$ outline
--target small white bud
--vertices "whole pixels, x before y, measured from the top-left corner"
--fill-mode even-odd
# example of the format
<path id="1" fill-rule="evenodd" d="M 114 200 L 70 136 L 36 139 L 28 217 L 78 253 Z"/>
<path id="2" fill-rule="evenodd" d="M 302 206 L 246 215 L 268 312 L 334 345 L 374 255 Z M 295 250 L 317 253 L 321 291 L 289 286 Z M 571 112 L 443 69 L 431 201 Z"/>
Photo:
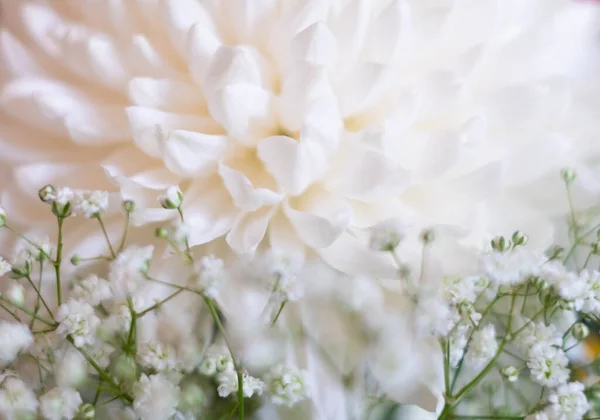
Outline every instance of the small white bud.
<path id="1" fill-rule="evenodd" d="M 52 203 L 55 199 L 56 201 L 56 190 L 54 186 L 50 185 L 46 185 L 39 190 L 38 195 L 41 201 L 45 202 L 46 203 Z"/>
<path id="2" fill-rule="evenodd" d="M 13 282 L 8 288 L 6 292 L 6 298 L 12 303 L 17 306 L 23 306 L 25 299 L 25 289 L 22 285 L 17 282 Z"/>
<path id="3" fill-rule="evenodd" d="M 573 182 L 576 178 L 576 173 L 573 169 L 569 168 L 565 168 L 561 170 L 561 176 L 563 180 L 566 184 L 569 184 Z"/>
<path id="4" fill-rule="evenodd" d="M 159 200 L 163 208 L 168 209 L 179 209 L 183 201 L 183 194 L 180 189 L 176 186 L 169 187 L 164 195 L 159 196 Z"/>
<path id="5" fill-rule="evenodd" d="M 586 338 L 589 334 L 589 329 L 585 324 L 581 323 L 577 323 L 573 325 L 572 329 L 572 333 L 573 337 L 579 341 L 580 341 Z"/>
<path id="6" fill-rule="evenodd" d="M 127 213 L 132 213 L 135 209 L 135 202 L 131 200 L 125 200 L 123 203 L 123 207 Z"/>
<path id="7" fill-rule="evenodd" d="M 501 373 L 505 379 L 509 381 L 509 382 L 513 382 L 517 381 L 519 375 L 519 371 L 516 367 L 512 366 L 509 366 L 502 368 Z"/>
<path id="8" fill-rule="evenodd" d="M 491 240 L 491 245 L 493 250 L 499 252 L 503 252 L 511 248 L 512 245 L 510 240 L 509 240 L 502 236 L 498 236 Z"/>
<path id="9" fill-rule="evenodd" d="M 511 239 L 515 246 L 519 246 L 526 245 L 528 241 L 528 236 L 523 233 L 524 232 L 519 231 L 515 231 L 513 234 Z"/>

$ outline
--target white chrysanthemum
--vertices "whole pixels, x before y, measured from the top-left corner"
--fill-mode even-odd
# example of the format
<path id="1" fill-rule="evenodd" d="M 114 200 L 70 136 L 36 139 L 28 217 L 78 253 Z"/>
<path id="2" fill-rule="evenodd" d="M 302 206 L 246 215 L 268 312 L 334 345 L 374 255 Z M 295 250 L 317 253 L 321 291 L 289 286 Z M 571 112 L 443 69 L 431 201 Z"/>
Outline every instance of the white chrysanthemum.
<path id="1" fill-rule="evenodd" d="M 33 342 L 33 336 L 27 325 L 18 323 L 4 321 L 0 321 L 0 363 L 5 364 L 12 362 L 20 352 L 28 348 Z"/>
<path id="2" fill-rule="evenodd" d="M 14 165 L 14 180 L 4 192 L 11 211 L 22 205 L 22 220 L 36 221 L 38 207 L 27 194 L 46 183 L 82 188 L 110 188 L 99 165 L 136 205 L 136 224 L 177 217 L 177 212 L 162 209 L 156 197 L 173 184 L 185 185 L 184 213 L 191 226 L 190 244 L 206 243 L 223 235 L 236 252 L 254 251 L 267 234 L 272 243 L 314 248 L 334 267 L 353 270 L 357 260 L 348 261 L 348 252 L 356 253 L 355 239 L 344 230 L 371 226 L 403 212 L 426 223 L 448 223 L 478 230 L 495 230 L 507 219 L 522 218 L 544 225 L 526 205 L 512 199 L 508 188 L 534 180 L 580 155 L 589 155 L 597 145 L 578 147 L 595 135 L 594 116 L 580 97 L 596 87 L 572 78 L 572 69 L 590 57 L 591 30 L 596 23 L 588 5 L 568 1 L 536 2 L 481 0 L 442 2 L 437 0 L 315 1 L 275 1 L 119 0 L 108 2 L 85 0 L 57 2 L 1 0 L 4 13 L 0 50 L 3 66 L 0 98 L 3 158 Z"/>
<path id="3" fill-rule="evenodd" d="M 113 295 L 109 282 L 100 278 L 96 274 L 91 274 L 82 280 L 74 286 L 73 291 L 75 298 L 86 302 L 93 306 L 95 306 L 106 300 L 110 299 Z"/>
<path id="4" fill-rule="evenodd" d="M 56 319 L 59 323 L 56 333 L 66 336 L 71 336 L 76 347 L 81 347 L 87 344 L 91 344 L 94 342 L 96 329 L 100 323 L 100 319 L 96 315 L 92 306 L 88 303 L 73 299 L 70 299 L 68 302 L 64 303 L 59 307 L 56 315 Z"/>
<path id="5" fill-rule="evenodd" d="M 82 399 L 80 395 L 76 390 L 69 388 L 62 388 L 56 387 L 40 397 L 40 411 L 44 420 L 56 420 L 71 419 L 75 417 L 79 407 L 82 403 Z"/>
<path id="6" fill-rule="evenodd" d="M 29 388 L 27 384 L 17 377 L 8 376 L 3 378 L 0 390 L 0 413 L 8 419 L 34 418 L 37 411 L 38 401 L 34 392 Z"/>
<path id="7" fill-rule="evenodd" d="M 134 397 L 133 408 L 136 416 L 144 420 L 162 420 L 170 418 L 175 414 L 180 392 L 179 388 L 165 377 L 160 374 L 148 376 L 143 374 L 134 388 Z"/>

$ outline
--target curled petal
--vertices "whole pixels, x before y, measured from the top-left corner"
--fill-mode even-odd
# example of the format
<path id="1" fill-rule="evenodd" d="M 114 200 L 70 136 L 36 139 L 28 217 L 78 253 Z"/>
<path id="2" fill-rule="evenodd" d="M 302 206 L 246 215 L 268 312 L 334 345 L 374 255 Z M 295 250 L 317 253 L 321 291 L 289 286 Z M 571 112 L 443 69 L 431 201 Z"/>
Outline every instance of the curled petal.
<path id="1" fill-rule="evenodd" d="M 247 177 L 240 172 L 224 165 L 220 164 L 218 170 L 221 177 L 234 202 L 236 207 L 245 211 L 254 211 L 264 206 L 270 206 L 278 203 L 282 200 L 282 196 L 266 188 L 255 188 Z"/>
<path id="2" fill-rule="evenodd" d="M 234 251 L 240 254 L 249 254 L 254 253 L 259 244 L 265 235 L 269 222 L 277 207 L 263 207 L 253 212 L 240 215 L 229 232 L 226 237 L 226 241 Z"/>

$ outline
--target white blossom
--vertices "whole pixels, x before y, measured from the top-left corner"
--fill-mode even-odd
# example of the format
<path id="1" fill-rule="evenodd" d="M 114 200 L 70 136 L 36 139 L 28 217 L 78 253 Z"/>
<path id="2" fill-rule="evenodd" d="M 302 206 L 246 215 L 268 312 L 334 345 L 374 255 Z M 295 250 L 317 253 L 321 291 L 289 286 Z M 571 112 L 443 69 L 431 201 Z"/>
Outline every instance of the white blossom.
<path id="1" fill-rule="evenodd" d="M 238 392 L 238 376 L 236 370 L 227 370 L 218 374 L 216 378 L 218 384 L 217 389 L 218 395 L 223 398 Z M 242 378 L 244 398 L 250 398 L 255 394 L 262 395 L 265 385 L 262 381 L 245 373 L 244 373 Z"/>
<path id="2" fill-rule="evenodd" d="M 94 274 L 91 274 L 73 286 L 73 294 L 76 299 L 86 302 L 93 306 L 95 306 L 103 302 L 103 301 L 111 299 L 113 295 L 109 282 L 101 278 Z"/>
<path id="3" fill-rule="evenodd" d="M 56 356 L 56 365 L 55 372 L 57 385 L 64 388 L 76 388 L 84 382 L 87 376 L 89 364 L 79 351 L 76 350 L 71 346 L 64 354 Z"/>
<path id="4" fill-rule="evenodd" d="M 81 213 L 87 218 L 94 218 L 102 215 L 107 211 L 109 203 L 109 193 L 105 191 L 94 190 L 94 191 L 77 192 L 75 195 L 74 208 L 74 212 Z"/>
<path id="5" fill-rule="evenodd" d="M 562 346 L 562 337 L 557 331 L 555 325 L 551 324 L 546 325 L 542 322 L 536 323 L 528 323 L 523 330 L 517 337 L 515 341 L 518 346 L 527 354 L 541 347 Z"/>
<path id="6" fill-rule="evenodd" d="M 589 410 L 590 406 L 584 394 L 584 385 L 579 382 L 572 382 L 557 387 L 555 391 L 548 396 L 549 407 L 546 409 L 551 419 L 570 420 L 578 420 L 582 419 L 586 412 Z"/>
<path id="7" fill-rule="evenodd" d="M 564 383 L 568 380 L 570 373 L 568 366 L 568 359 L 563 350 L 557 347 L 551 346 L 535 346 L 529 353 L 527 364 L 531 373 L 532 379 L 541 385 L 553 388 Z"/>
<path id="8" fill-rule="evenodd" d="M 153 246 L 140 247 L 132 244 L 119 254 L 115 260 L 111 263 L 108 278 L 113 292 L 117 298 L 125 300 L 129 296 L 135 294 L 138 289 L 146 280 L 144 274 L 148 269 L 149 262 L 152 256 L 153 250 Z"/>
<path id="9" fill-rule="evenodd" d="M 165 194 L 159 196 L 159 201 L 165 209 L 176 209 L 180 207 L 182 203 L 183 199 L 183 194 L 178 186 L 171 186 L 166 190 Z"/>
<path id="10" fill-rule="evenodd" d="M 521 246 L 504 252 L 492 252 L 486 253 L 481 256 L 481 267 L 486 276 L 493 282 L 499 285 L 513 285 L 521 283 L 529 277 L 538 273 L 541 265 L 548 259 L 543 254 L 530 250 L 526 247 Z"/>
<path id="11" fill-rule="evenodd" d="M 34 418 L 37 411 L 38 401 L 35 394 L 27 384 L 17 377 L 9 376 L 2 379 L 0 389 L 0 413 L 8 420 L 17 420 L 30 418 Z"/>
<path id="12" fill-rule="evenodd" d="M 82 399 L 80 395 L 75 389 L 57 387 L 44 394 L 40 399 L 40 412 L 45 420 L 63 420 L 74 419 L 79 407 L 82 403 Z"/>
<path id="13" fill-rule="evenodd" d="M 290 407 L 307 398 L 309 394 L 308 385 L 306 381 L 306 372 L 300 370 L 294 366 L 281 364 L 276 364 L 266 375 L 264 379 L 269 394 L 272 402 L 277 405 L 284 405 Z"/>
<path id="14" fill-rule="evenodd" d="M 5 293 L 6 297 L 9 301 L 15 305 L 20 306 L 24 304 L 26 292 L 24 286 L 16 281 L 12 281 L 8 287 Z"/>
<path id="15" fill-rule="evenodd" d="M 377 251 L 393 251 L 398 246 L 405 236 L 405 226 L 399 221 L 395 219 L 389 219 L 378 224 L 370 228 L 370 248 Z"/>
<path id="16" fill-rule="evenodd" d="M 295 301 L 301 298 L 304 294 L 304 284 L 299 280 L 298 275 L 303 266 L 304 260 L 302 255 L 295 253 L 291 253 L 278 249 L 270 249 L 266 256 L 266 269 L 269 274 L 274 280 L 272 291 L 276 298 L 281 301 L 289 300 L 290 301 Z"/>
<path id="17" fill-rule="evenodd" d="M 57 333 L 63 336 L 71 336 L 76 347 L 81 347 L 87 344 L 91 344 L 94 342 L 96 329 L 100 323 L 100 319 L 96 315 L 93 308 L 90 304 L 75 299 L 71 299 L 67 302 L 62 304 L 58 309 L 56 319 L 59 323 Z"/>
<path id="18" fill-rule="evenodd" d="M 214 299 L 217 298 L 219 290 L 226 276 L 226 273 L 223 260 L 212 255 L 201 257 L 200 263 L 194 278 L 194 286 L 200 289 L 206 297 Z"/>
<path id="19" fill-rule="evenodd" d="M 175 369 L 177 363 L 176 356 L 173 349 L 170 347 L 157 342 L 146 342 L 139 345 L 137 356 L 142 365 L 153 369 L 157 372 L 167 371 Z"/>
<path id="20" fill-rule="evenodd" d="M 448 343 L 449 347 L 449 359 L 451 367 L 456 368 L 462 358 L 463 358 L 466 346 L 468 342 L 468 337 L 472 327 L 464 324 L 460 324 L 453 330 L 447 338 Z"/>
<path id="21" fill-rule="evenodd" d="M 61 187 L 56 189 L 55 199 L 53 201 L 62 207 L 72 202 L 75 198 L 75 193 L 72 189 L 64 187 Z"/>
<path id="22" fill-rule="evenodd" d="M 481 328 L 480 328 L 472 334 L 472 338 L 467 355 L 467 361 L 475 367 L 481 367 L 491 360 L 496 354 L 498 350 L 498 343 L 496 339 L 496 332 L 493 324 L 489 324 Z"/>
<path id="23" fill-rule="evenodd" d="M 12 362 L 17 356 L 21 352 L 27 349 L 34 341 L 33 336 L 28 326 L 24 324 L 4 321 L 0 321 L 0 363 L 5 364 Z"/>
<path id="24" fill-rule="evenodd" d="M 0 256 L 0 277 L 8 273 L 12 270 L 12 266 L 11 265 L 7 260 Z"/>
<path id="25" fill-rule="evenodd" d="M 134 397 L 133 408 L 136 415 L 143 420 L 161 420 L 168 419 L 175 414 L 179 397 L 180 389 L 160 373 L 149 376 L 142 374 L 139 380 L 134 387 Z"/>

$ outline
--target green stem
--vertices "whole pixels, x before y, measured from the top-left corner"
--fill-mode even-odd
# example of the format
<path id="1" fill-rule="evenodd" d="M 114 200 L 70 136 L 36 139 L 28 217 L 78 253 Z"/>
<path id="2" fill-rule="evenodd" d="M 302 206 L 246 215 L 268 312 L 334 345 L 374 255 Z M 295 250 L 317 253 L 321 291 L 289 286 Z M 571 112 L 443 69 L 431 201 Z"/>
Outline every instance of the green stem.
<path id="1" fill-rule="evenodd" d="M 58 223 L 58 232 L 57 249 L 56 260 L 54 261 L 54 265 L 56 280 L 56 286 L 57 300 L 59 307 L 62 303 L 61 282 L 61 274 L 60 272 L 62 260 L 63 242 L 63 230 L 62 232 L 64 218 L 60 217 L 57 217 Z"/>
<path id="2" fill-rule="evenodd" d="M 276 323 L 285 306 L 287 302 L 287 300 L 284 300 L 281 304 L 278 311 L 273 320 L 271 323 L 271 327 L 273 327 Z"/>
<path id="3" fill-rule="evenodd" d="M 0 300 L 1 300 L 13 306 L 19 310 L 41 322 L 51 327 L 55 327 L 59 324 L 48 321 L 36 315 L 32 312 L 25 308 L 20 306 L 13 303 L 1 296 L 0 295 Z"/>
<path id="4" fill-rule="evenodd" d="M 41 301 L 48 313 L 52 318 L 54 321 L 54 318 L 52 312 L 41 294 L 41 293 L 38 287 L 37 288 L 28 274 L 26 278 L 36 293 L 37 295 L 37 299 L 36 304 L 34 308 L 34 313 L 37 317 L 37 313 L 39 310 L 39 303 L 41 299 Z M 39 284 L 41 284 L 41 273 L 40 275 Z M 43 263 L 40 263 L 40 267 L 41 265 Z"/>
<path id="5" fill-rule="evenodd" d="M 126 212 L 124 229 L 121 237 L 119 245 L 117 250 L 117 254 L 120 253 L 123 249 L 125 245 L 127 240 L 129 227 L 131 216 L 130 212 Z"/>
<path id="6" fill-rule="evenodd" d="M 20 323 L 22 322 L 19 316 L 15 313 L 9 309 L 1 303 L 0 302 L 0 307 L 3 309 L 10 315 L 18 322 Z"/>
<path id="7" fill-rule="evenodd" d="M 101 227 L 104 236 L 110 251 L 113 260 L 116 256 L 107 232 L 103 221 L 100 215 L 99 217 L 98 215 L 97 219 Z"/>
<path id="8" fill-rule="evenodd" d="M 163 304 L 167 302 L 178 295 L 184 290 L 182 289 L 179 290 L 173 293 L 166 298 L 161 301 L 160 301 L 148 308 L 137 314 L 137 318 L 141 318 L 142 317 L 149 312 L 150 312 L 158 308 Z"/>
<path id="9" fill-rule="evenodd" d="M 238 385 L 238 395 L 239 415 L 239 419 L 242 420 L 244 419 L 244 403 L 243 382 L 243 376 L 242 372 L 239 370 L 237 371 Z"/>

